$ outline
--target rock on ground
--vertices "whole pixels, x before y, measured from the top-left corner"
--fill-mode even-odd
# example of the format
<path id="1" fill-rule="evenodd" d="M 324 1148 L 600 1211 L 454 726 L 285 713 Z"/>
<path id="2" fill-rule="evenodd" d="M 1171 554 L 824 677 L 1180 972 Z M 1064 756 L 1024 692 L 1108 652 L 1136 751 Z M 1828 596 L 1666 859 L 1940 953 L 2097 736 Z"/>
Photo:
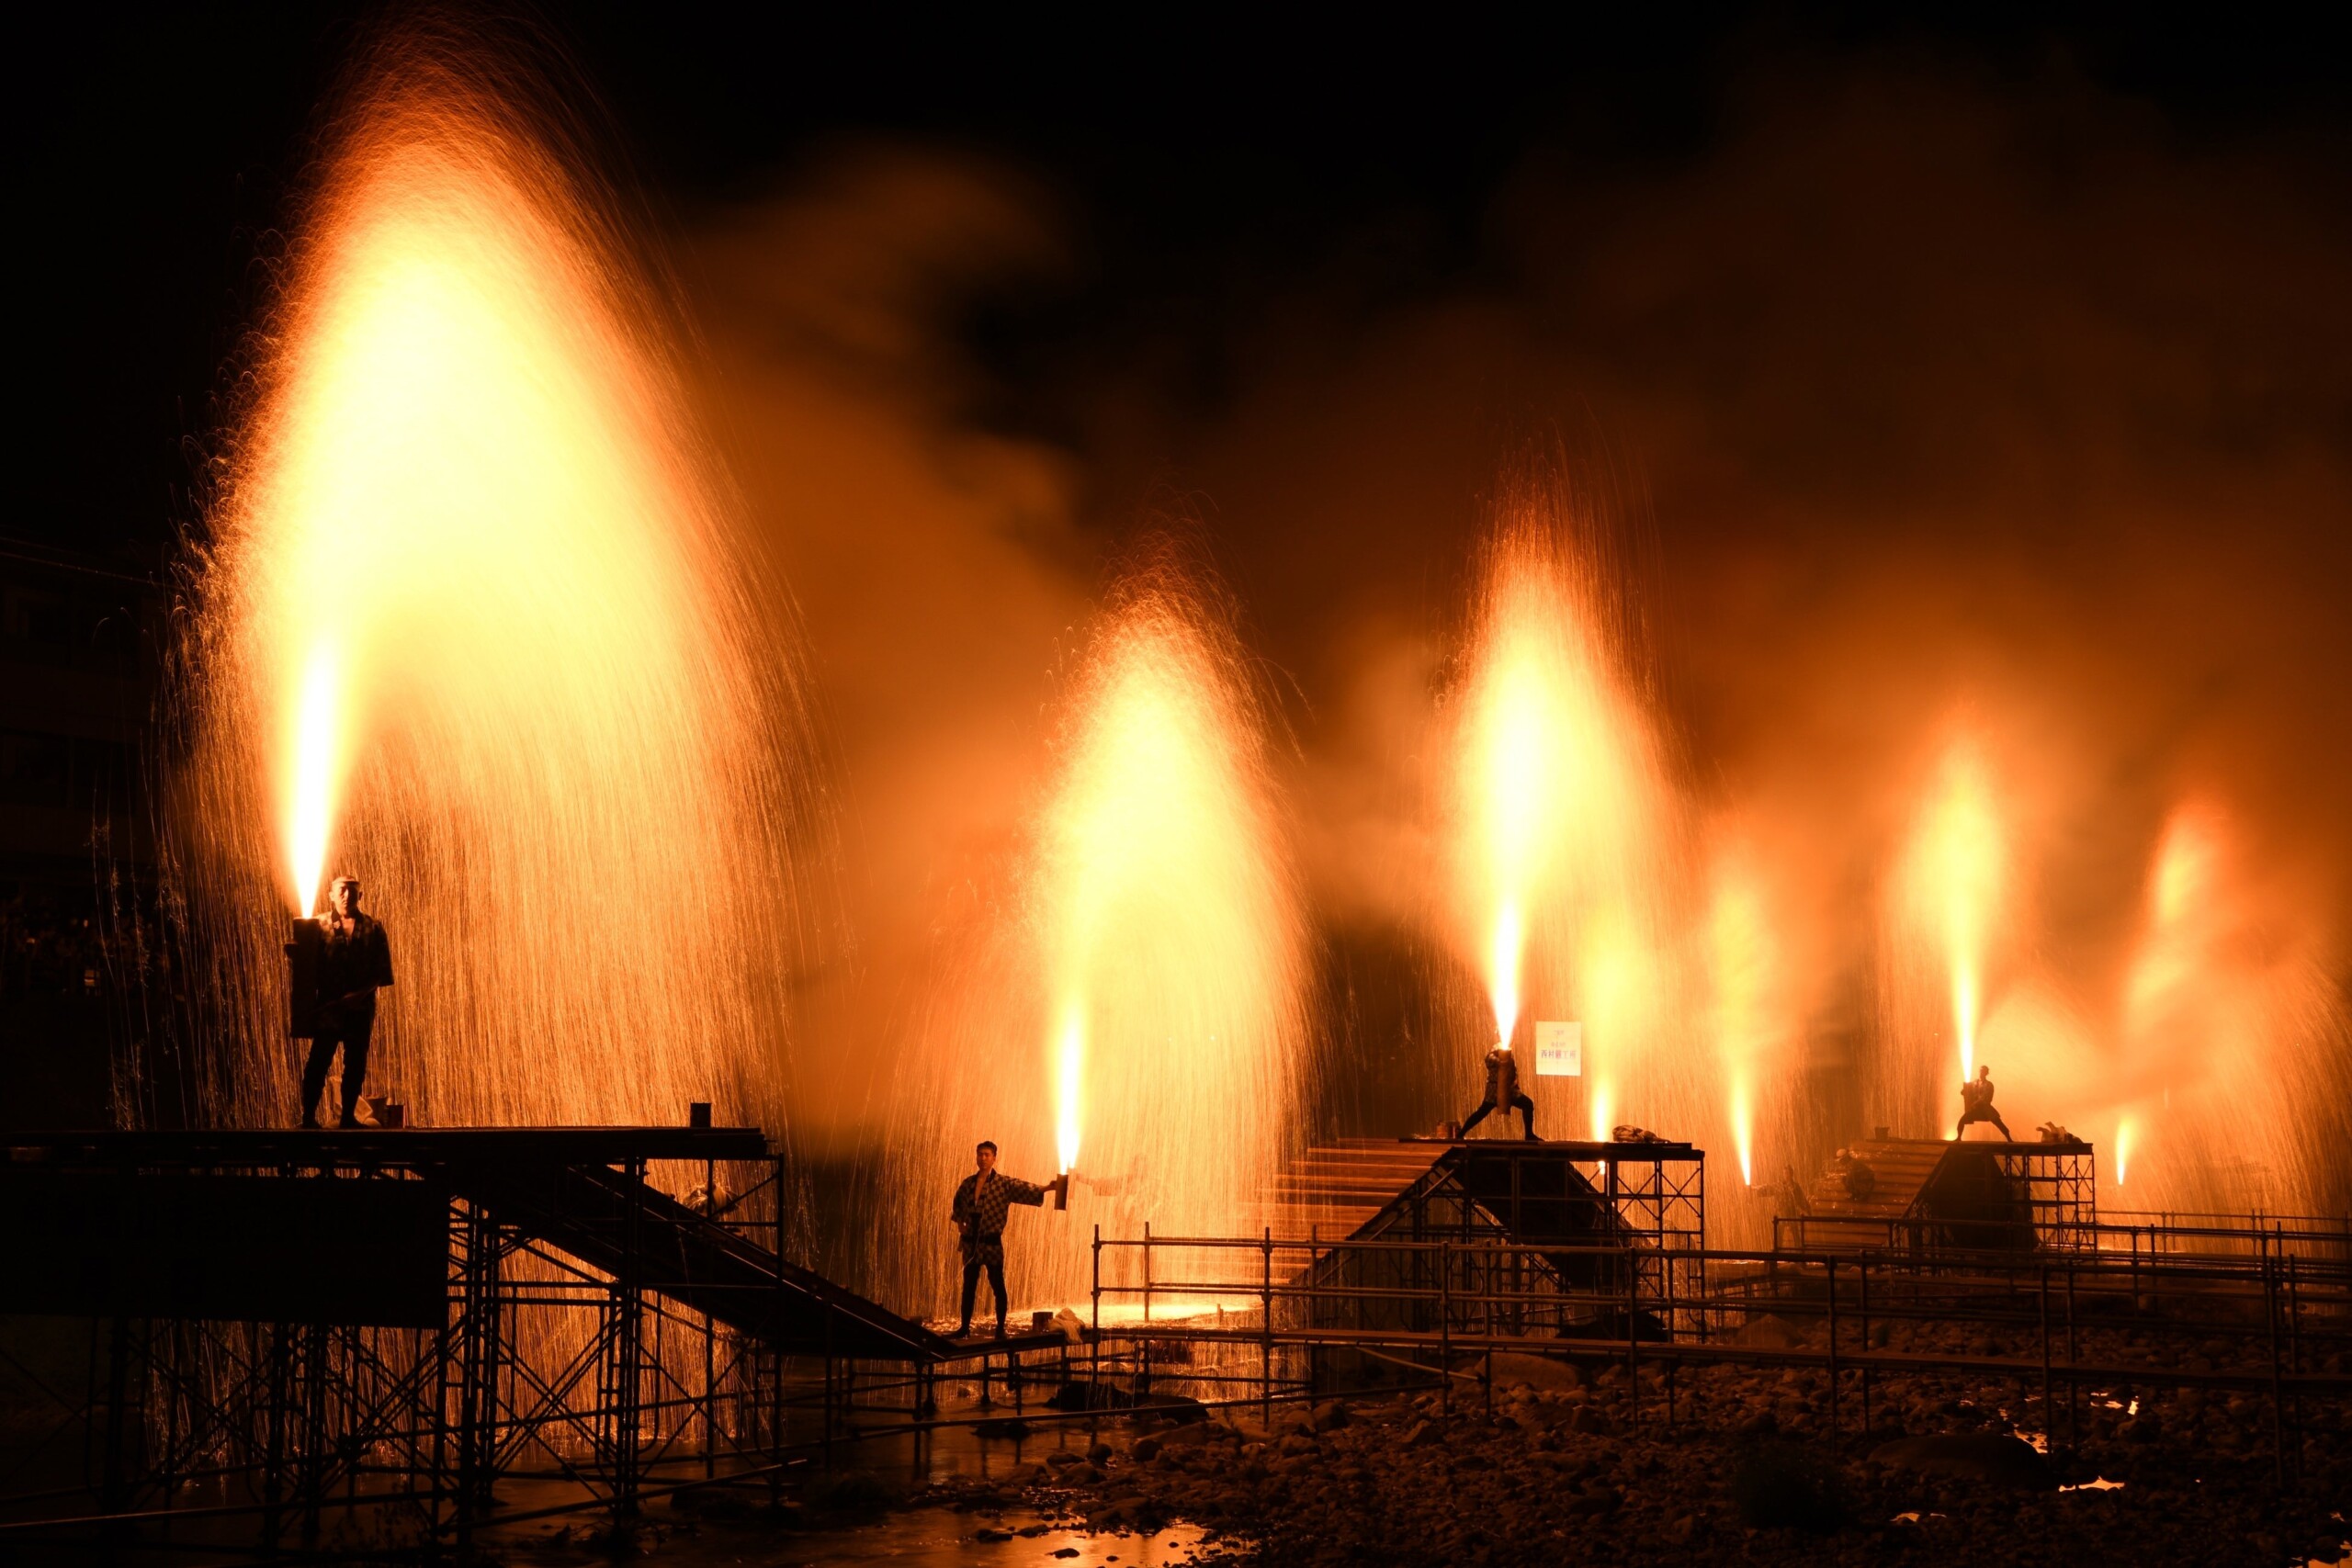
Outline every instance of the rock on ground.
<path id="1" fill-rule="evenodd" d="M 1630 1378 L 1622 1361 L 1590 1363 L 1566 1378 L 1498 1359 L 1494 1388 L 1457 1382 L 1451 1400 L 1429 1394 L 1277 1406 L 1269 1430 L 1257 1429 L 1253 1413 L 1142 1433 L 1114 1413 L 1064 1431 L 1069 1460 L 1031 1468 L 1020 1503 L 1114 1536 L 1189 1520 L 1214 1531 L 1196 1561 L 1313 1564 L 1623 1564 L 2039 1562 L 2277 1562 L 2346 1531 L 2329 1514 L 2352 1494 L 2352 1422 L 2344 1407 L 2306 1400 L 2294 1453 L 2302 1472 L 2283 1491 L 2273 1483 L 2267 1404 L 2258 1399 L 2185 1401 L 2164 1390 L 2086 1391 L 2075 1404 L 2073 1446 L 2062 1404 L 2054 1455 L 2046 1459 L 2013 1434 L 2045 1427 L 2037 1391 L 1937 1373 L 1874 1378 L 1867 1429 L 1856 1375 L 1840 1388 L 1834 1443 L 1825 1373 L 1724 1367 Z M 1831 1515 L 1813 1528 L 1758 1528 L 1742 1516 L 1735 1495 L 1755 1496 L 1771 1464 L 1799 1466 Z M 2120 1489 L 2059 1490 L 2097 1477 L 2124 1482 Z"/>

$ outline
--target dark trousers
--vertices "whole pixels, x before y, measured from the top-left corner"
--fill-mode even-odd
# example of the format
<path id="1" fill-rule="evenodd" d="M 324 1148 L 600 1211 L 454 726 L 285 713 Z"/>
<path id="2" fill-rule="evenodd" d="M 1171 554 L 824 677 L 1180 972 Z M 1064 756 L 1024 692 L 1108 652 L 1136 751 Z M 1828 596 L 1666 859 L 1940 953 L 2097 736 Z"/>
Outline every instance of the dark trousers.
<path id="1" fill-rule="evenodd" d="M 1988 1105 L 1965 1109 L 1956 1127 L 1955 1137 L 1970 1124 L 1981 1122 L 1990 1122 L 1999 1129 L 2005 1140 L 2014 1142 L 2013 1134 L 1996 1111 Z"/>
<path id="2" fill-rule="evenodd" d="M 961 1300 L 961 1324 L 966 1330 L 970 1325 L 978 1280 L 985 1269 L 994 1296 L 999 1326 L 1003 1327 L 1009 1306 L 1009 1300 L 1001 1258 L 967 1258 L 963 1264 Z"/>
<path id="3" fill-rule="evenodd" d="M 304 1068 L 302 1086 L 304 1120 L 315 1120 L 327 1076 L 338 1045 L 342 1046 L 344 1061 L 341 1087 L 341 1117 L 345 1122 L 353 1120 L 364 1081 L 374 1020 L 372 1014 L 363 1018 L 321 1022 L 321 1032 L 314 1037 Z"/>
<path id="4" fill-rule="evenodd" d="M 1532 1139 L 1535 1135 L 1532 1123 L 1533 1103 L 1531 1097 L 1523 1092 L 1516 1092 L 1511 1097 L 1508 1106 L 1521 1111 L 1526 1137 Z M 1497 1109 L 1497 1102 L 1490 1098 L 1484 1100 L 1462 1125 L 1461 1134 L 1464 1137 L 1488 1114 Z"/>

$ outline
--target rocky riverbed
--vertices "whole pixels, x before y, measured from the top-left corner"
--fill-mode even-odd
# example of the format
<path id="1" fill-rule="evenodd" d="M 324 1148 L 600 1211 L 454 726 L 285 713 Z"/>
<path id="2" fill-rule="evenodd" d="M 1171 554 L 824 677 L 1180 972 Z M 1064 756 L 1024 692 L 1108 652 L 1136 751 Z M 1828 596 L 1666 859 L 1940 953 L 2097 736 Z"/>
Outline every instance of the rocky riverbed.
<path id="1" fill-rule="evenodd" d="M 1041 1522 L 1091 1529 L 1102 1562 L 1119 1536 L 1148 1535 L 1179 1519 L 1208 1528 L 1190 1554 L 1198 1562 L 1363 1563 L 1968 1562 L 2297 1564 L 2342 1559 L 2352 1492 L 2352 1438 L 2343 1408 L 2307 1409 L 2288 1486 L 2278 1485 L 2267 1401 L 2132 1389 L 2085 1391 L 2073 1446 L 2060 1399 L 2058 1455 L 2039 1452 L 2039 1389 L 2007 1402 L 1987 1395 L 1984 1380 L 1939 1375 L 1878 1377 L 1869 1431 L 1861 1430 L 1858 1380 L 1843 1390 L 1840 1440 L 1830 1440 L 1824 1374 L 1733 1368 L 1681 1372 L 1671 1392 L 1657 1373 L 1502 1357 L 1492 1383 L 1461 1378 L 1450 1401 L 1428 1393 L 1276 1408 L 1270 1425 L 1243 1411 L 1157 1426 L 1146 1416 L 1112 1420 L 1004 1478 L 943 1483 L 917 1500 L 963 1509 L 979 1540 Z"/>

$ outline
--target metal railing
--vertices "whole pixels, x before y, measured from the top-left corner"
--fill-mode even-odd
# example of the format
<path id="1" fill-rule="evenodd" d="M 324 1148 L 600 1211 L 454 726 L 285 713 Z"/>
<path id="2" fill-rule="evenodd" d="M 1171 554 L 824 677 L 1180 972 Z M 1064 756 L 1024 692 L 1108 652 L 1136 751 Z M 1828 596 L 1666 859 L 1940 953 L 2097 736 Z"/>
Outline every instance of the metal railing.
<path id="1" fill-rule="evenodd" d="M 1638 1423 L 1643 1364 L 1665 1370 L 1669 1420 L 1675 1367 L 1743 1363 L 1819 1368 L 1828 1380 L 1830 1435 L 1838 1435 L 1839 1387 L 1859 1379 L 1866 1428 L 1873 1379 L 1890 1372 L 1938 1372 L 2038 1385 L 2053 1441 L 2058 1388 L 2065 1389 L 2068 1441 L 2080 1433 L 2079 1390 L 2129 1384 L 2240 1390 L 2267 1395 L 2281 1473 L 2301 1400 L 2352 1398 L 2352 1262 L 2326 1248 L 2296 1250 L 2297 1233 L 2230 1232 L 2243 1254 L 2086 1249 L 1918 1256 L 1908 1250 L 1660 1250 L 1465 1241 L 1338 1241 L 1204 1236 L 1095 1239 L 1093 1364 L 1097 1378 L 1136 1369 L 1156 1346 L 1166 1382 L 1170 1346 L 1251 1349 L 1264 1399 L 1313 1383 L 1316 1355 L 1347 1348 L 1402 1359 L 1450 1388 L 1457 1363 L 1507 1351 L 1623 1362 Z M 1256 1300 L 1255 1311 L 1206 1317 L 1104 1322 L 1104 1304 L 1175 1293 Z M 1749 1327 L 1767 1315 L 1807 1325 L 1762 1340 Z M 1151 1258 L 1139 1281 L 1104 1261 L 1130 1252 Z"/>

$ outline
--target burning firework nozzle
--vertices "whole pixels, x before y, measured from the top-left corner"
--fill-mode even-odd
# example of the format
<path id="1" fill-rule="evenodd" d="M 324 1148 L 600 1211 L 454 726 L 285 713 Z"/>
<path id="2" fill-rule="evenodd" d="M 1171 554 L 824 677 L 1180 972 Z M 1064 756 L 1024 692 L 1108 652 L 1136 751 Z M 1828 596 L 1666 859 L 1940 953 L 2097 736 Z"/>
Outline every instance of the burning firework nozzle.
<path id="1" fill-rule="evenodd" d="M 325 938 L 324 929 L 317 919 L 297 918 L 292 920 L 285 950 L 288 962 L 288 1005 L 289 1034 L 296 1039 L 315 1038 L 320 1026 L 318 1016 L 322 1006 L 321 983 Z"/>
<path id="2" fill-rule="evenodd" d="M 1051 1185 L 1054 1197 L 1054 1209 L 1057 1212 L 1067 1212 L 1069 1192 L 1071 1177 L 1069 1172 L 1066 1171 L 1058 1176 Z"/>

